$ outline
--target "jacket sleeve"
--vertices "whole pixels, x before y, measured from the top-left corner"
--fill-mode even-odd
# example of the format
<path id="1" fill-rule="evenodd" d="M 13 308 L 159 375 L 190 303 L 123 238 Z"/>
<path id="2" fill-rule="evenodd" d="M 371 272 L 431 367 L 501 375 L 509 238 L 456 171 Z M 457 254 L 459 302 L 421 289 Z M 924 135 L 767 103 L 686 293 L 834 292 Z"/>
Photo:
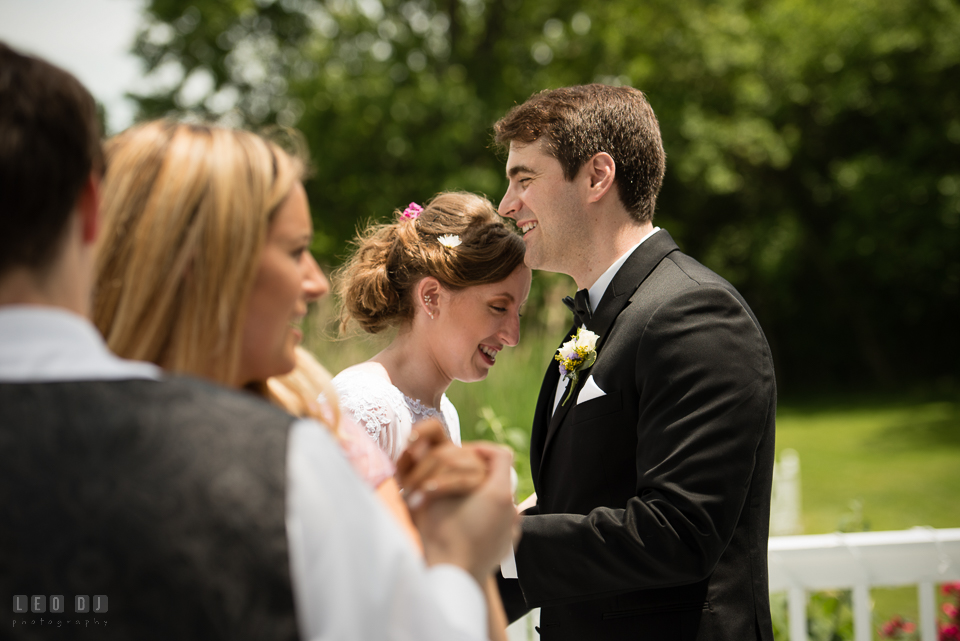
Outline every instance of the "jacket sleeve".
<path id="1" fill-rule="evenodd" d="M 586 514 L 548 514 L 524 517 L 517 557 L 519 581 L 528 606 L 552 605 L 643 589 L 669 587 L 697 582 L 709 576 L 732 537 L 750 487 L 759 444 L 774 408 L 775 386 L 769 347 L 753 316 L 732 292 L 720 286 L 700 285 L 666 300 L 636 330 L 638 338 L 635 354 L 616 358 L 633 358 L 633 382 L 638 400 L 637 491 L 622 509 L 599 507 Z"/>

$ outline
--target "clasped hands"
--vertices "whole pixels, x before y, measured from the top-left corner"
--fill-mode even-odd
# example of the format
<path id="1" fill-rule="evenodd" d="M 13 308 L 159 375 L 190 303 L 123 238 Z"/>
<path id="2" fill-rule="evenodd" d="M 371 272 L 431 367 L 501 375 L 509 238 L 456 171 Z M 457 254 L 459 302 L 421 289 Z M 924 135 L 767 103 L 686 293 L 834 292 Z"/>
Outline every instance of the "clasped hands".
<path id="1" fill-rule="evenodd" d="M 519 536 L 518 516 L 514 506 L 511 488 L 512 453 L 504 447 L 484 442 L 472 442 L 459 447 L 448 440 L 440 423 L 433 418 L 417 423 L 411 436 L 410 443 L 397 462 L 397 479 L 402 488 L 413 519 L 422 537 L 427 564 L 451 563 L 465 569 L 482 585 Z"/>

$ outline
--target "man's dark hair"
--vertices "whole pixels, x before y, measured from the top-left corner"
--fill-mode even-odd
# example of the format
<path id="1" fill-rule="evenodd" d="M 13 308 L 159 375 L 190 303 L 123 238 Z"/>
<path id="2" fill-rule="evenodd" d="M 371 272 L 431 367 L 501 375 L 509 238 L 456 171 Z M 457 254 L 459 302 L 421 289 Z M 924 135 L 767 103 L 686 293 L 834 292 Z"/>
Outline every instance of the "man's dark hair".
<path id="1" fill-rule="evenodd" d="M 38 58 L 20 54 L 0 41 L 0 275 L 17 266 L 40 270 L 52 262 L 60 246 L 75 202 L 91 171 L 102 171 L 101 129 L 95 103 L 89 92 L 70 74 Z"/>
<path id="2" fill-rule="evenodd" d="M 541 140 L 544 151 L 557 159 L 562 166 L 566 180 L 573 180 L 583 165 L 597 153 L 607 152 L 616 162 L 616 184 L 621 201 L 633 217 L 640 222 L 652 221 L 657 196 L 661 187 L 665 169 L 665 159 L 658 122 L 652 108 L 642 92 L 633 88 L 592 84 L 541 91 L 513 109 L 494 125 L 495 142 L 503 147 L 509 147 L 510 141 L 526 144 Z"/>

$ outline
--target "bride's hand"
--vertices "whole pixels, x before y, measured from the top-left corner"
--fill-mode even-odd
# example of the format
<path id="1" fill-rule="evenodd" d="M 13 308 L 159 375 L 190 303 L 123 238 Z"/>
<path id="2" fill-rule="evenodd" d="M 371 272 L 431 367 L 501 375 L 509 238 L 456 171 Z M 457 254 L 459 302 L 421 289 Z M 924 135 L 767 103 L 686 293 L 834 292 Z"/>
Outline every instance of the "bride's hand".
<path id="1" fill-rule="evenodd" d="M 537 505 L 537 497 L 536 492 L 534 492 L 520 503 L 516 508 L 518 513 L 521 513 L 527 509 L 536 505 Z"/>
<path id="2" fill-rule="evenodd" d="M 397 462 L 397 478 L 404 491 L 404 496 L 413 509 L 426 499 L 431 500 L 442 497 L 459 496 L 471 493 L 483 482 L 487 474 L 487 463 L 469 444 L 461 448 L 455 445 L 447 439 L 440 423 L 433 419 L 416 424 L 410 443 Z"/>
<path id="3" fill-rule="evenodd" d="M 509 549 L 519 532 L 519 518 L 514 507 L 510 490 L 510 470 L 513 458 L 509 450 L 491 443 L 479 443 L 467 444 L 464 449 L 480 457 L 484 462 L 485 472 L 483 480 L 477 488 L 462 496 L 438 496 L 438 492 L 434 492 L 411 508 L 412 517 L 421 533 L 427 564 L 450 563 L 460 566 L 470 572 L 481 587 Z"/>

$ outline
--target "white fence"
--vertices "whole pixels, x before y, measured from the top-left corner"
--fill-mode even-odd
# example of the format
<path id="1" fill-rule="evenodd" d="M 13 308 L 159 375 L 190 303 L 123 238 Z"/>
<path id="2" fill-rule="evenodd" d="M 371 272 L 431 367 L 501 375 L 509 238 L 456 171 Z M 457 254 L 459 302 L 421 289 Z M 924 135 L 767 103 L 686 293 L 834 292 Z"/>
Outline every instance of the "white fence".
<path id="1" fill-rule="evenodd" d="M 872 634 L 870 587 L 918 586 L 920 641 L 936 641 L 935 584 L 960 580 L 960 529 L 914 528 L 902 531 L 770 537 L 768 551 L 770 592 L 787 592 L 789 631 L 791 641 L 808 640 L 806 608 L 808 592 L 831 589 L 852 589 L 855 641 L 870 641 Z M 539 611 L 535 611 L 507 628 L 510 641 L 534 641 L 539 638 L 533 627 L 539 623 Z"/>
<path id="2" fill-rule="evenodd" d="M 807 640 L 806 615 L 807 592 L 828 589 L 852 589 L 855 641 L 869 641 L 872 637 L 870 587 L 918 586 L 920 641 L 936 641 L 935 584 L 960 580 L 960 529 L 915 528 L 903 531 L 772 537 L 769 542 L 770 591 L 787 591 L 790 639 Z"/>

